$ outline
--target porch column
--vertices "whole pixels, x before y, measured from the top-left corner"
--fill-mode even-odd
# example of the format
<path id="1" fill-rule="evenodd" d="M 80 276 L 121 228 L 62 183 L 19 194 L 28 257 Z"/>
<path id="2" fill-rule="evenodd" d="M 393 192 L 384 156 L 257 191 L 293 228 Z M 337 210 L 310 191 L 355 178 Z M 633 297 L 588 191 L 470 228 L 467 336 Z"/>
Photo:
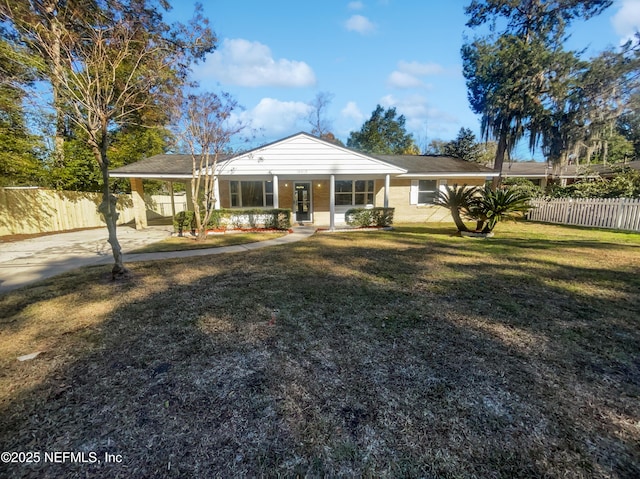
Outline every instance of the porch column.
<path id="1" fill-rule="evenodd" d="M 389 206 L 389 201 L 390 181 L 390 176 L 388 173 L 385 177 L 384 196 L 384 208 L 388 208 Z"/>
<path id="2" fill-rule="evenodd" d="M 130 178 L 135 224 L 137 230 L 147 228 L 146 208 L 144 198 L 144 193 L 142 179 L 138 178 Z"/>
<path id="3" fill-rule="evenodd" d="M 272 181 L 273 185 L 273 208 L 279 208 L 279 188 L 278 177 L 277 175 L 273 175 Z"/>
<path id="4" fill-rule="evenodd" d="M 215 200 L 214 207 L 215 210 L 220 210 L 221 208 L 220 196 L 219 185 L 218 177 L 217 174 L 214 178 L 213 192 Z"/>
<path id="5" fill-rule="evenodd" d="M 175 200 L 174 195 L 173 182 L 169 180 L 169 188 L 171 200 L 171 204 L 172 220 L 175 219 L 175 213 L 176 215 L 175 206 Z"/>
<path id="6" fill-rule="evenodd" d="M 329 200 L 330 212 L 330 231 L 333 231 L 335 228 L 335 175 L 330 175 L 330 190 L 329 194 L 330 196 Z"/>

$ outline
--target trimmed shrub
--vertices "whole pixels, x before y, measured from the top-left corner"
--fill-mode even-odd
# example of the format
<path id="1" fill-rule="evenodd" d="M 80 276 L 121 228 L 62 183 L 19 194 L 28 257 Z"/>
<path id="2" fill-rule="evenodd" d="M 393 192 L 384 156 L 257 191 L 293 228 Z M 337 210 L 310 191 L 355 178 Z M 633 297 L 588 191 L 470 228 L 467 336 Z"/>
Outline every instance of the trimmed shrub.
<path id="1" fill-rule="evenodd" d="M 180 236 L 182 236 L 185 230 L 189 231 L 193 234 L 195 233 L 196 227 L 195 215 L 193 211 L 181 211 L 176 214 L 173 221 L 174 229 L 178 234 Z"/>
<path id="2" fill-rule="evenodd" d="M 391 226 L 393 222 L 394 208 L 374 207 L 376 208 L 353 208 L 346 211 L 345 216 L 345 221 L 349 226 L 368 227 L 372 226 L 383 227 Z"/>
<path id="3" fill-rule="evenodd" d="M 233 228 L 253 228 L 262 227 L 272 229 L 281 229 L 285 230 L 291 227 L 291 209 L 222 209 L 213 211 L 207 225 L 207 229 L 226 229 L 229 225 Z M 185 231 L 190 231 L 194 232 L 196 228 L 195 216 L 193 211 L 184 211 L 176 214 L 174 221 L 174 229 L 180 236 Z"/>

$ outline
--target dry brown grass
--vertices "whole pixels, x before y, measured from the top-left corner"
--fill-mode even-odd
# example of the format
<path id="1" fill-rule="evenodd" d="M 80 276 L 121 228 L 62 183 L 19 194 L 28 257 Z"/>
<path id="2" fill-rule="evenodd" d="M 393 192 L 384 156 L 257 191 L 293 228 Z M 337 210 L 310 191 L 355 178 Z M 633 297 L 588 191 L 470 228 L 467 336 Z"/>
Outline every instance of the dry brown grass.
<path id="1" fill-rule="evenodd" d="M 109 283 L 107 266 L 84 269 L 0 297 L 0 445 L 10 451 L 90 451 L 123 455 L 122 464 L 64 464 L 0 465 L 0 474 L 15 477 L 203 477 L 256 476 L 497 477 L 640 477 L 640 277 L 640 235 L 516 223 L 499 227 L 498 237 L 488 241 L 451 237 L 447 228 L 406 227 L 394 232 L 319 235 L 299 243 L 239 254 L 129 265 L 135 274 L 129 283 Z M 19 363 L 15 357 L 39 350 L 46 351 L 34 360 Z"/>
<path id="2" fill-rule="evenodd" d="M 198 241 L 197 238 L 189 236 L 179 237 L 170 237 L 158 242 L 147 245 L 131 252 L 132 253 L 147 253 L 190 250 L 197 249 L 204 249 L 244 244 L 269 240 L 284 236 L 288 232 L 280 231 L 265 231 L 261 232 L 247 232 L 239 233 L 235 232 L 209 236 L 202 241 Z"/>

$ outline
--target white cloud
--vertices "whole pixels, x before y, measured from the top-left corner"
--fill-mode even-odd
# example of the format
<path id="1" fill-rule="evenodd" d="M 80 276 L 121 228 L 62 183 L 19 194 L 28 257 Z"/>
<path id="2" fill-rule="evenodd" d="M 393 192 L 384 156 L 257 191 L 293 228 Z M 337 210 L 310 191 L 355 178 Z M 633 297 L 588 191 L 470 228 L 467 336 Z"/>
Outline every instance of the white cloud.
<path id="1" fill-rule="evenodd" d="M 355 120 L 358 122 L 362 122 L 364 119 L 364 115 L 360 110 L 355 102 L 349 101 L 346 105 L 341 111 L 342 117 Z"/>
<path id="2" fill-rule="evenodd" d="M 387 83 L 389 87 L 402 89 L 415 88 L 425 88 L 429 87 L 420 77 L 439 75 L 446 73 L 445 68 L 438 64 L 434 63 L 424 63 L 400 61 L 398 64 L 398 69 L 392 72 L 387 79 Z"/>
<path id="3" fill-rule="evenodd" d="M 376 26 L 367 18 L 361 15 L 354 15 L 346 21 L 345 26 L 348 31 L 354 31 L 363 35 L 375 32 Z"/>
<path id="4" fill-rule="evenodd" d="M 259 42 L 253 42 L 243 39 L 224 39 L 221 48 L 208 57 L 204 65 L 196 69 L 196 77 L 201 80 L 213 78 L 223 83 L 248 87 L 274 86 L 281 87 L 301 87 L 314 85 L 316 80 L 315 75 L 311 67 L 304 62 L 285 59 L 274 59 L 269 47 Z"/>
<path id="5" fill-rule="evenodd" d="M 361 10 L 364 8 L 364 4 L 362 2 L 358 1 L 353 1 L 349 3 L 347 7 L 350 10 Z"/>
<path id="6" fill-rule="evenodd" d="M 621 37 L 621 41 L 623 42 L 633 38 L 635 31 L 640 30 L 640 0 L 622 0 L 620 8 L 617 12 L 611 19 L 611 21 L 616 32 Z"/>
<path id="7" fill-rule="evenodd" d="M 302 102 L 282 101 L 271 98 L 264 98 L 251 110 L 242 112 L 239 117 L 242 121 L 250 126 L 250 128 L 258 130 L 258 132 L 268 138 L 280 137 L 295 133 L 301 129 L 298 124 L 308 113 L 311 107 L 307 104 Z"/>
<path id="8" fill-rule="evenodd" d="M 390 75 L 387 81 L 388 86 L 395 88 L 403 89 L 414 88 L 421 88 L 425 87 L 424 82 L 417 77 L 407 73 L 399 71 L 393 71 Z"/>
<path id="9" fill-rule="evenodd" d="M 430 132 L 448 130 L 448 124 L 457 123 L 459 119 L 452 115 L 430 105 L 427 98 L 421 95 L 412 95 L 402 98 L 398 98 L 393 95 L 388 95 L 380 99 L 380 105 L 387 109 L 392 107 L 396 107 L 397 113 L 405 116 L 407 130 L 411 132 L 424 132 L 427 126 Z"/>
<path id="10" fill-rule="evenodd" d="M 412 75 L 421 76 L 439 75 L 445 73 L 445 68 L 438 64 L 434 63 L 430 63 L 408 62 L 402 60 L 398 62 L 398 69 L 402 72 L 404 72 Z"/>

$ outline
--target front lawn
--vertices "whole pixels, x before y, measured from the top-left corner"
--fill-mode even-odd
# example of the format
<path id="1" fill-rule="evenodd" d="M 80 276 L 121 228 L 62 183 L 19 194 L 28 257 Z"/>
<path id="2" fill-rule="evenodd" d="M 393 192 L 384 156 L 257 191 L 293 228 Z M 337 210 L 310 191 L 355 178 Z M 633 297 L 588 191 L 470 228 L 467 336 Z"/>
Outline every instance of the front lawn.
<path id="1" fill-rule="evenodd" d="M 232 477 L 243 476 L 513 478 L 640 477 L 640 235 L 533 224 L 500 224 L 492 240 L 455 237 L 453 226 L 407 225 L 390 232 L 319 234 L 301 242 L 243 253 L 130 264 L 133 276 L 129 283 L 110 283 L 108 266 L 92 267 L 47 280 L 0 297 L 0 443 L 3 451 L 57 451 L 94 452 L 101 463 L 0 464 L 2 477 Z M 37 358 L 20 363 L 16 357 L 43 350 Z M 104 454 L 121 455 L 121 462 L 105 463 Z"/>
<path id="2" fill-rule="evenodd" d="M 196 237 L 186 236 L 181 237 L 173 236 L 169 237 L 161 241 L 144 246 L 131 252 L 132 254 L 141 253 L 147 253 L 179 251 L 198 249 L 205 249 L 244 244 L 274 239 L 288 234 L 287 232 L 275 231 L 267 231 L 263 232 L 252 232 L 234 233 L 216 234 L 207 236 L 203 241 L 198 241 Z"/>

